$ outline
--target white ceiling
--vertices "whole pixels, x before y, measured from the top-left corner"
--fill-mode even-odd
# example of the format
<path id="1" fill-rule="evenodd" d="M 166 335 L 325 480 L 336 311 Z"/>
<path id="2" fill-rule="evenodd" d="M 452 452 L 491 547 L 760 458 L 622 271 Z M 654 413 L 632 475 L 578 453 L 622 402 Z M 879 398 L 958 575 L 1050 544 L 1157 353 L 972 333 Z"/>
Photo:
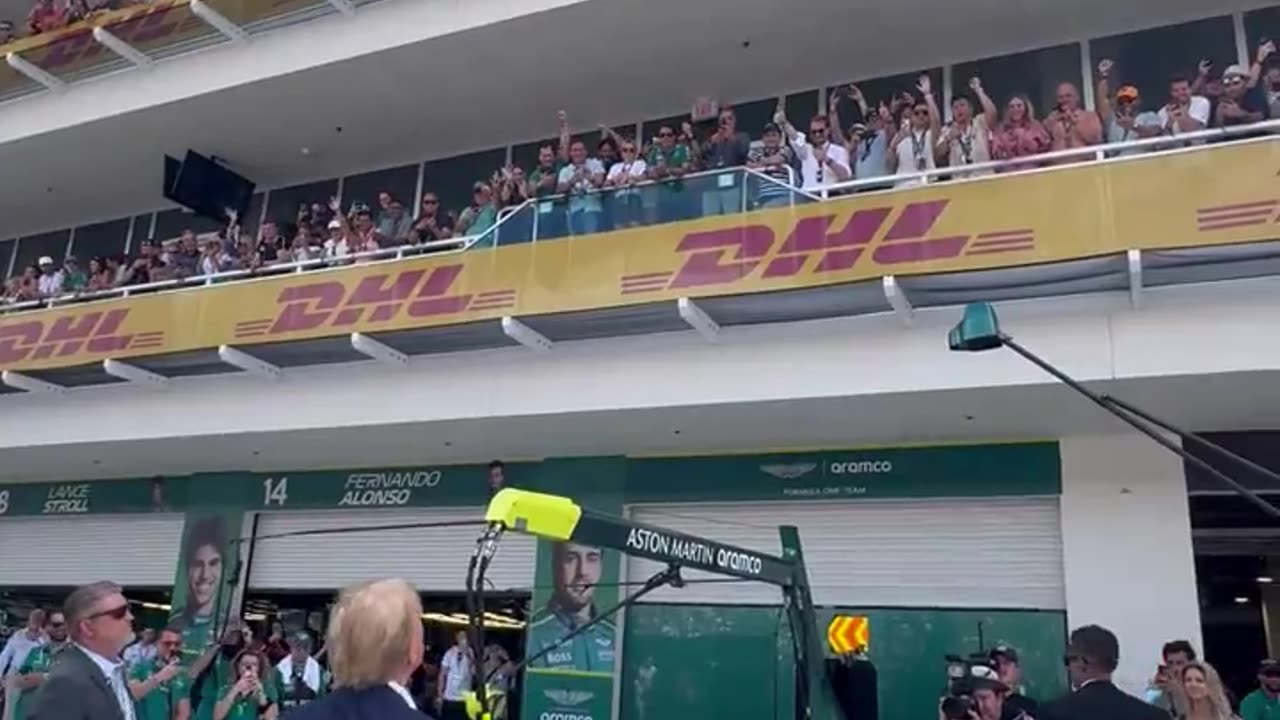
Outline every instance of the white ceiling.
<path id="1" fill-rule="evenodd" d="M 1225 0 L 1207 8 L 1201 0 L 1016 0 L 959 0 L 944 7 L 935 0 L 902 0 L 868 7 L 843 0 L 593 0 L 572 6 L 143 111 L 0 145 L 0 238 L 118 217 L 160 208 L 161 154 L 181 155 L 189 147 L 224 158 L 265 188 L 542 138 L 553 134 L 555 110 L 566 108 L 577 130 L 688 111 L 694 96 L 717 95 L 728 101 L 742 101 L 864 77 L 882 76 L 957 60 L 989 56 L 1150 25 L 1154 16 L 1168 22 L 1227 12 L 1236 6 L 1268 4 L 1260 0 Z M 224 46 L 172 62 L 216 62 L 218 54 L 240 50 Z"/>
<path id="2" fill-rule="evenodd" d="M 1038 439 L 1123 432 L 1126 427 L 1062 385 L 1044 385 L 850 398 L 502 418 L 447 422 L 110 443 L 30 447 L 0 451 L 3 481 L 94 479 L 227 470 L 265 471 L 476 462 L 494 458 L 517 459 L 603 455 L 654 455 L 851 447 L 913 443 L 972 442 Z M 1111 392 L 1167 420 L 1198 431 L 1280 428 L 1280 371 L 1095 383 L 1094 390 Z"/>

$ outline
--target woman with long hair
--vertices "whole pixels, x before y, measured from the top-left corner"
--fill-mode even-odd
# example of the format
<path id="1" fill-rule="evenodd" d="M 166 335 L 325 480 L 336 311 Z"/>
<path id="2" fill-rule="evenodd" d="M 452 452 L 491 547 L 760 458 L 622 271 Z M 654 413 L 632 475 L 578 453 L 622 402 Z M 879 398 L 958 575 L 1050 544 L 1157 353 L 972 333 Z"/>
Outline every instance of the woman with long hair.
<path id="1" fill-rule="evenodd" d="M 1053 143 L 1050 134 L 1037 118 L 1034 105 L 1026 94 L 1015 94 L 1008 102 L 1000 122 L 992 134 L 992 154 L 996 159 L 1003 160 L 1034 156 L 1048 151 Z M 1026 163 L 1002 168 L 1003 173 L 1037 166 L 1037 163 Z"/>
<path id="2" fill-rule="evenodd" d="M 1239 720 L 1232 710 L 1221 680 L 1215 669 L 1206 662 L 1194 661 L 1185 666 L 1182 670 L 1180 678 L 1181 691 L 1173 695 L 1177 720 Z"/>
<path id="3" fill-rule="evenodd" d="M 213 720 L 275 720 L 279 713 L 275 682 L 271 675 L 274 670 L 262 653 L 254 650 L 245 650 L 238 655 L 233 663 L 235 682 L 220 690 L 219 699 L 214 707 Z"/>

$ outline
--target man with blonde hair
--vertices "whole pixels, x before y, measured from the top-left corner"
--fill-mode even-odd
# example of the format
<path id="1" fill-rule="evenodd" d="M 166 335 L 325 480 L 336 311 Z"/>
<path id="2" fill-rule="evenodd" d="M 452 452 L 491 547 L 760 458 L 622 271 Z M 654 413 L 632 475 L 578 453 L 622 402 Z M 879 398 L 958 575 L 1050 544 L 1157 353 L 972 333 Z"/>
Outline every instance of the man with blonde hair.
<path id="1" fill-rule="evenodd" d="M 410 678 L 422 661 L 424 647 L 421 621 L 422 607 L 415 589 L 403 579 L 385 579 L 351 586 L 342 590 L 331 617 L 326 639 L 326 646 L 334 680 L 334 692 L 291 712 L 289 720 L 423 720 L 406 688 Z"/>

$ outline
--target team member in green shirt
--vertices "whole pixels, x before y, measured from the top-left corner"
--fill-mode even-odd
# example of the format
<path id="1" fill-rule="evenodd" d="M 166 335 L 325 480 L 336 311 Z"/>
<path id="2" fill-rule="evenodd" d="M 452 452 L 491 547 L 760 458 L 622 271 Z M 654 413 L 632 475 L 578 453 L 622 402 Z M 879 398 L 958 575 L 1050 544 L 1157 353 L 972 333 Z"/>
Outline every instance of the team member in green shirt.
<path id="1" fill-rule="evenodd" d="M 1242 720 L 1280 720 L 1280 662 L 1268 659 L 1263 661 L 1259 667 L 1258 676 L 1260 686 L 1245 697 L 1240 704 L 1240 715 Z"/>
<path id="2" fill-rule="evenodd" d="M 279 712 L 276 682 L 271 674 L 273 670 L 262 654 L 252 650 L 244 650 L 236 659 L 233 666 L 237 677 L 235 683 L 223 687 L 218 694 L 219 698 L 213 708 L 213 720 L 276 720 Z"/>
<path id="3" fill-rule="evenodd" d="M 138 664 L 131 670 L 128 687 L 135 700 L 136 720 L 189 720 L 191 713 L 189 694 L 189 680 L 186 669 L 181 665 L 180 651 L 182 640 L 182 630 L 176 627 L 169 627 L 162 631 L 156 644 L 157 653 L 155 658 Z"/>
<path id="4" fill-rule="evenodd" d="M 53 660 L 61 650 L 68 645 L 67 636 L 68 632 L 64 615 L 60 612 L 54 612 L 49 617 L 49 623 L 47 627 L 48 642 L 31 650 L 18 670 L 18 677 L 16 681 L 17 693 L 14 703 L 14 710 L 12 716 L 15 720 L 23 720 L 22 707 L 23 703 L 43 682 Z"/>

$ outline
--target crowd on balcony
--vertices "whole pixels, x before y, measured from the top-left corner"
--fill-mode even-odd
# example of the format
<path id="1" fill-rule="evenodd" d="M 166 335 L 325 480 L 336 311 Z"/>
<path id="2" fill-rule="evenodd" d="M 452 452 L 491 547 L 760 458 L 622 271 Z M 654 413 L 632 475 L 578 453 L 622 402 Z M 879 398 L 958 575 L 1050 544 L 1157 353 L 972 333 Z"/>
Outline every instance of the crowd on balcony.
<path id="1" fill-rule="evenodd" d="M 425 189 L 414 212 L 412 200 L 381 192 L 374 207 L 355 197 L 345 212 L 337 199 L 315 198 L 290 218 L 265 218 L 255 236 L 241 231 L 233 212 L 222 231 L 200 238 L 190 231 L 166 242 L 144 241 L 132 257 L 42 258 L 5 284 L 3 300 L 9 303 L 38 301 L 236 271 L 273 272 L 273 267 L 358 262 L 362 256 L 385 248 L 410 248 L 412 253 L 463 246 L 450 240 L 487 236 L 505 214 L 533 200 L 554 203 L 554 212 L 542 214 L 543 237 L 586 234 L 700 216 L 724 214 L 794 202 L 798 192 L 850 192 L 848 181 L 866 181 L 868 189 L 923 183 L 921 173 L 1005 160 L 1004 164 L 948 173 L 953 179 L 1083 160 L 1047 153 L 1253 123 L 1280 116 L 1280 64 L 1272 61 L 1277 47 L 1268 40 L 1258 47 L 1251 67 L 1232 64 L 1217 72 L 1213 60 L 1203 59 L 1190 73 L 1173 77 L 1166 88 L 1112 87 L 1115 63 L 1105 58 L 1096 65 L 1095 110 L 1085 109 L 1079 87 L 1067 81 L 1057 86 L 1055 107 L 1042 116 L 1027 94 L 1013 94 L 1000 108 L 976 76 L 950 101 L 950 122 L 944 122 L 936 92 L 927 73 L 911 88 L 873 102 L 855 84 L 835 90 L 829 98 L 828 113 L 811 118 L 803 132 L 792 123 L 781 103 L 758 139 L 739 130 L 733 108 L 720 110 L 714 129 L 699 133 L 692 120 L 661 126 L 648 142 L 603 127 L 597 144 L 571 138 L 567 114 L 559 113 L 559 140 L 542 145 L 531 169 L 508 164 L 475 181 L 466 207 L 442 209 L 438 193 Z M 734 181 L 693 186 L 689 175 L 737 175 Z M 1143 153 L 1147 148 L 1130 148 L 1113 154 Z M 736 183 L 749 181 L 750 194 Z"/>
<path id="2" fill-rule="evenodd" d="M 26 18 L 24 26 L 20 27 L 11 19 L 0 19 L 0 45 L 5 45 L 21 37 L 34 36 L 58 30 L 90 17 L 94 14 L 137 5 L 149 4 L 151 0 L 36 0 Z"/>

